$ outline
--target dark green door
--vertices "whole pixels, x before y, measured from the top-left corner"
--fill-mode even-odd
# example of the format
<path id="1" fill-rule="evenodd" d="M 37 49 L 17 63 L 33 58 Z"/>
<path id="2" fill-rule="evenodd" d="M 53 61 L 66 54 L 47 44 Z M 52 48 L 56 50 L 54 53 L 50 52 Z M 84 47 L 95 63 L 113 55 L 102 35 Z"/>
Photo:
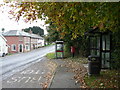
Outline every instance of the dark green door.
<path id="1" fill-rule="evenodd" d="M 22 50 L 23 48 L 21 44 L 19 46 L 19 52 L 20 52 L 24 51 Z"/>

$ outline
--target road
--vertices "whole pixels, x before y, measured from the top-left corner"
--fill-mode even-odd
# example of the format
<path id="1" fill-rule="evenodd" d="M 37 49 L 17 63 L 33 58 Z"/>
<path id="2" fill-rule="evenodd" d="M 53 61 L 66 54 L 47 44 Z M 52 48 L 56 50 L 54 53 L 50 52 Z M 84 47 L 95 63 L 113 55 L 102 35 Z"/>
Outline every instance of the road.
<path id="1" fill-rule="evenodd" d="M 2 71 L 2 75 L 0 75 L 0 79 L 2 76 L 2 80 L 4 80 L 9 77 L 16 73 L 17 72 L 18 72 L 24 69 L 34 63 L 39 62 L 42 58 L 44 56 L 48 53 L 56 51 L 55 50 L 55 46 L 53 45 L 51 46 L 49 46 L 33 50 L 29 52 L 25 53 L 20 53 L 4 57 L 0 57 L 0 63 L 2 63 L 2 68 L 0 68 L 0 71 Z"/>

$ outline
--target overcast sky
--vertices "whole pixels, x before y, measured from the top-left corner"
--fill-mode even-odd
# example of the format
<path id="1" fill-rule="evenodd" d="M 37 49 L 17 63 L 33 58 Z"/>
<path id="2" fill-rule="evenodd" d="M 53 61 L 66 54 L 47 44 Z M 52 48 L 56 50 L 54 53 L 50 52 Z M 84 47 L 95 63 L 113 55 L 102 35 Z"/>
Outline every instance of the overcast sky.
<path id="1" fill-rule="evenodd" d="M 10 14 L 9 16 L 8 12 L 10 9 L 10 8 L 6 6 L 4 7 L 0 7 L 0 32 L 2 28 L 5 28 L 5 31 L 12 30 L 20 30 L 26 28 L 33 27 L 34 26 L 38 26 L 42 28 L 42 30 L 43 28 L 46 35 L 47 33 L 45 23 L 45 21 L 44 21 L 39 20 L 41 19 L 37 20 L 37 22 L 35 21 L 30 24 L 31 23 L 26 23 L 22 20 L 24 19 L 22 17 L 19 22 L 17 22 L 14 20 L 9 18 Z M 0 0 L 0 4 L 1 2 L 1 0 Z"/>

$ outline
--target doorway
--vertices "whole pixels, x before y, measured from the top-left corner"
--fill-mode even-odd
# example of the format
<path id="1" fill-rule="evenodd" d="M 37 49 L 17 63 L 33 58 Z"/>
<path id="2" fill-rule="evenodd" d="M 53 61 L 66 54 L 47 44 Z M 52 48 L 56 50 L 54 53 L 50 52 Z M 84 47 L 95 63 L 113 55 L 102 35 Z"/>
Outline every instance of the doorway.
<path id="1" fill-rule="evenodd" d="M 23 52 L 23 44 L 19 44 L 19 52 Z"/>

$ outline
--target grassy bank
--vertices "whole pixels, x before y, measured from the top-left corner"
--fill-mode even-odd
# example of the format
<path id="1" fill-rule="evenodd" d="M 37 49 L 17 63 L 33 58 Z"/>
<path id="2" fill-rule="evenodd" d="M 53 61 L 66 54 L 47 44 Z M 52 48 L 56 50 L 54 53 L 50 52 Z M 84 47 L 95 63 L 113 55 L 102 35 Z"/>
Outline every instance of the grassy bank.
<path id="1" fill-rule="evenodd" d="M 103 71 L 104 70 L 101 71 L 99 76 L 89 76 L 86 74 L 83 78 L 85 85 L 85 87 L 90 88 L 114 88 L 115 89 L 119 87 L 119 82 L 120 78 L 119 73 L 117 70 L 105 70 Z M 75 66 L 75 70 L 79 70 L 81 66 L 76 68 L 77 65 L 74 65 L 78 63 L 79 65 L 81 63 L 82 64 L 87 64 L 88 62 L 87 58 L 83 57 L 76 57 L 72 58 L 74 57 L 68 57 L 70 58 L 61 59 L 70 63 L 70 66 Z M 50 59 L 54 59 L 55 57 L 55 53 L 50 53 L 45 56 Z M 78 73 L 76 74 L 78 78 L 78 82 L 80 80 L 78 76 L 81 76 L 81 73 L 79 73 L 83 70 L 81 67 L 81 71 L 75 71 Z M 76 61 L 77 63 L 75 63 Z"/>
<path id="2" fill-rule="evenodd" d="M 54 52 L 53 53 L 49 53 L 45 56 L 49 59 L 55 59 L 56 57 Z M 61 57 L 61 53 L 59 52 L 57 53 L 58 57 Z"/>
<path id="3" fill-rule="evenodd" d="M 76 56 L 74 57 L 69 57 L 64 59 L 64 60 L 68 60 L 69 61 L 70 60 L 76 62 L 82 63 L 83 64 L 87 64 L 88 62 L 87 58 L 83 57 L 80 57 Z M 45 56 L 49 59 L 55 59 L 56 57 L 55 58 L 55 53 L 49 53 Z M 58 56 L 62 55 L 60 54 L 62 53 L 58 53 Z"/>
<path id="4" fill-rule="evenodd" d="M 49 59 L 54 59 L 55 57 L 55 53 L 49 53 L 45 56 Z"/>
<path id="5" fill-rule="evenodd" d="M 86 84 L 89 88 L 118 88 L 119 86 L 119 82 L 120 78 L 118 74 L 119 74 L 118 71 L 114 70 L 108 70 L 104 71 L 101 71 L 100 76 L 90 76 L 86 75 L 84 79 Z"/>

